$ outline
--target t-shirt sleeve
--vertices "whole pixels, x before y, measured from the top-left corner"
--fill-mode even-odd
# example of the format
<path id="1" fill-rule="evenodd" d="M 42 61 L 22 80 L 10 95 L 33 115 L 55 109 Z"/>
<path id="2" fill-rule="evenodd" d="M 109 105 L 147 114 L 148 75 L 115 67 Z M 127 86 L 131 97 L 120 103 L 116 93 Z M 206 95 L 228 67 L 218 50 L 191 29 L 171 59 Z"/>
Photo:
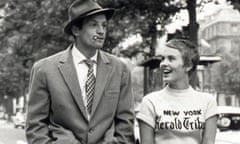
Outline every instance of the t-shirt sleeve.
<path id="1" fill-rule="evenodd" d="M 138 114 L 136 115 L 137 119 L 142 121 L 149 125 L 153 128 L 154 128 L 155 124 L 155 116 L 154 105 L 151 101 L 151 100 L 146 97 L 144 97 L 140 106 L 140 110 Z"/>
<path id="2" fill-rule="evenodd" d="M 212 116 L 216 115 L 217 113 L 217 103 L 215 97 L 211 95 L 208 95 L 209 99 L 208 97 L 209 100 L 207 106 L 205 117 L 205 119 L 207 119 L 211 117 Z"/>

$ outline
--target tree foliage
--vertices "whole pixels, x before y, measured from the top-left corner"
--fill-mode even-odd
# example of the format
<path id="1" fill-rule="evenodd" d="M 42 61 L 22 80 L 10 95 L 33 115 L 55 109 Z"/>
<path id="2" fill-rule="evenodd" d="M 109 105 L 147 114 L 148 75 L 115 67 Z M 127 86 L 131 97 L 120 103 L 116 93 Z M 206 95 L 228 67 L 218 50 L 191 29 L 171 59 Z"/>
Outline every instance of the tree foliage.
<path id="1" fill-rule="evenodd" d="M 213 72 L 213 82 L 214 86 L 219 93 L 232 94 L 236 94 L 239 98 L 240 96 L 240 40 L 238 41 L 238 45 L 237 47 L 233 47 L 229 52 L 222 50 L 221 49 L 218 53 L 223 59 L 220 63 L 214 64 L 212 70 L 213 68 L 212 74 Z"/>
<path id="2" fill-rule="evenodd" d="M 71 39 L 63 33 L 63 28 L 67 19 L 67 8 L 74 0 L 44 0 L 40 1 L 24 0 L 19 1 L 15 0 L 1 0 L 0 7 L 4 12 L 4 14 L 1 18 L 0 31 L 0 48 L 2 64 L 1 70 L 1 82 L 5 84 L 1 88 L 2 95 L 10 95 L 14 96 L 23 95 L 27 92 L 28 79 L 32 65 L 37 60 L 57 52 L 67 47 Z M 122 39 L 134 34 L 139 33 L 143 36 L 144 40 L 140 48 L 144 48 L 151 45 L 155 32 L 155 27 L 157 19 L 160 18 L 162 26 L 169 22 L 169 18 L 180 9 L 180 3 L 176 3 L 170 4 L 172 0 L 165 1 L 159 0 L 158 1 L 152 0 L 148 1 L 140 0 L 98 0 L 105 7 L 113 7 L 117 9 L 116 14 L 112 21 L 109 22 L 109 38 L 105 44 L 105 50 L 110 51 L 119 44 Z"/>
<path id="3" fill-rule="evenodd" d="M 145 48 L 152 48 L 157 31 L 156 30 L 156 26 L 157 24 L 162 26 L 164 32 L 164 26 L 170 22 L 172 16 L 182 8 L 185 7 L 185 3 L 178 1 L 175 2 L 171 0 L 147 0 L 149 1 L 141 0 L 98 0 L 105 7 L 113 7 L 117 10 L 115 15 L 110 23 L 109 36 L 110 40 L 106 41 L 107 48 L 108 46 L 114 47 L 118 46 L 119 42 L 132 35 L 139 34 L 143 37 L 143 41 L 140 46 L 136 47 L 136 51 L 141 51 Z M 129 57 L 134 56 L 133 54 Z M 121 48 L 122 47 L 116 47 Z"/>
<path id="4" fill-rule="evenodd" d="M 220 63 L 214 64 L 212 70 L 213 68 L 213 82 L 214 86 L 218 92 L 222 93 L 231 94 L 236 94 L 239 98 L 240 96 L 240 39 L 236 39 L 238 40 L 235 40 L 235 46 L 231 48 L 231 49 L 229 52 L 224 49 L 219 50 L 216 55 L 220 55 L 223 59 Z M 238 0 L 227 0 L 228 4 L 232 5 L 234 9 L 238 10 L 240 13 L 240 1 Z"/>
<path id="5" fill-rule="evenodd" d="M 68 18 L 67 15 L 67 8 L 74 0 L 43 0 L 39 1 L 27 0 L 0 0 L 0 11 L 4 11 L 5 14 L 0 16 L 0 58 L 1 62 L 0 75 L 0 82 L 3 84 L 0 87 L 1 95 L 8 95 L 17 96 L 25 94 L 27 91 L 28 79 L 32 65 L 36 60 L 50 55 L 66 48 L 72 39 L 63 32 L 63 28 Z M 109 27 L 108 38 L 105 44 L 105 50 L 110 51 L 117 46 L 121 41 L 130 36 L 135 34 L 139 34 L 143 37 L 143 41 L 139 47 L 131 47 L 137 51 L 141 51 L 146 48 L 150 48 L 154 51 L 153 46 L 156 33 L 156 24 L 162 25 L 162 31 L 164 31 L 164 26 L 171 21 L 172 16 L 181 9 L 186 8 L 186 1 L 176 0 L 99 0 L 97 1 L 104 7 L 113 7 L 117 9 L 116 13 L 112 20 L 109 23 Z"/>
<path id="6" fill-rule="evenodd" d="M 234 7 L 233 8 L 238 10 L 239 12 L 240 10 L 240 0 L 227 0 L 229 3 L 230 4 Z"/>
<path id="7" fill-rule="evenodd" d="M 67 8 L 73 0 L 67 0 L 63 1 L 59 0 L 45 0 L 39 1 L 23 0 L 19 1 L 15 0 L 7 0 L 3 1 L 1 0 L 0 7 L 3 12 L 0 27 L 1 32 L 0 37 L 1 67 L 0 72 L 1 70 L 0 80 L 3 85 L 1 87 L 1 95 L 18 96 L 25 95 L 27 91 L 30 70 L 34 62 L 39 59 L 45 57 L 65 48 L 68 44 L 70 40 L 63 32 L 62 29 L 64 27 L 64 23 L 67 19 Z"/>

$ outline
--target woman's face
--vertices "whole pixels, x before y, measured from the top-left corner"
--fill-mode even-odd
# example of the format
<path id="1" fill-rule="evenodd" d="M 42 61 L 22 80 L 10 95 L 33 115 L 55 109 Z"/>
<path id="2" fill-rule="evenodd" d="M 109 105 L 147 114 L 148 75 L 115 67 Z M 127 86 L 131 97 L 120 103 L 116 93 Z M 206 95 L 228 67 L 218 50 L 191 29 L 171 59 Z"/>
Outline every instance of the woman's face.
<path id="1" fill-rule="evenodd" d="M 181 52 L 177 49 L 172 48 L 168 47 L 165 47 L 161 53 L 160 55 L 162 59 L 161 63 L 160 64 L 160 68 L 162 72 L 163 76 L 163 81 L 170 84 L 178 84 L 185 83 L 187 79 L 188 82 L 188 73 L 186 68 L 184 65 L 184 63 Z"/>

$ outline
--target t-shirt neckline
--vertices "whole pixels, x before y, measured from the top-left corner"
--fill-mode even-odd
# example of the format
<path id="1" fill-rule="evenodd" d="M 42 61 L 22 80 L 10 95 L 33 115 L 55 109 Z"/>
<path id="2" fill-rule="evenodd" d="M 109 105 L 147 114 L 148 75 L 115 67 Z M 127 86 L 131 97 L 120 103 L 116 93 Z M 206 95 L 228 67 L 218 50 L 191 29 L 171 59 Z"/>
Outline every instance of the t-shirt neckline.
<path id="1" fill-rule="evenodd" d="M 171 88 L 167 85 L 165 89 L 167 92 L 173 96 L 178 96 L 182 97 L 186 96 L 186 94 L 192 91 L 193 91 L 193 89 L 190 85 L 188 88 L 184 89 L 177 89 Z"/>

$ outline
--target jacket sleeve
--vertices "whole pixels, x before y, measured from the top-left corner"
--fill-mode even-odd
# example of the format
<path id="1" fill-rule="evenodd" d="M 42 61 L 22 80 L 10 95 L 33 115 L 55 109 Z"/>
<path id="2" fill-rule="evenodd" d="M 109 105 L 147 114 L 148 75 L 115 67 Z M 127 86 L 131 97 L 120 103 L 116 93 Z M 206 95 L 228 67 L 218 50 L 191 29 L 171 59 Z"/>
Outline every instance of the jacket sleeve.
<path id="1" fill-rule="evenodd" d="M 49 94 L 47 89 L 47 85 L 45 76 L 40 66 L 37 63 L 33 66 L 30 77 L 29 90 L 29 96 L 27 108 L 26 132 L 26 135 L 28 143 L 33 144 L 46 144 L 50 142 L 48 126 L 49 104 Z"/>
<path id="2" fill-rule="evenodd" d="M 30 76 L 29 93 L 28 106 L 27 110 L 26 131 L 26 137 L 29 144 L 57 144 L 61 143 L 76 144 L 80 144 L 80 143 L 75 137 L 72 132 L 60 126 L 56 125 L 52 126 L 52 123 L 49 117 L 50 113 L 51 97 L 48 87 L 47 79 L 47 75 L 43 67 L 47 67 L 42 63 L 37 63 L 33 66 L 32 71 Z M 53 138 L 52 132 L 55 131 L 55 135 L 59 135 L 58 136 Z"/>
<path id="3" fill-rule="evenodd" d="M 120 94 L 119 99 L 116 116 L 115 117 L 115 131 L 114 135 L 119 143 L 129 144 L 134 143 L 134 134 L 133 130 L 134 130 L 133 126 L 134 120 L 134 109 L 132 92 L 131 75 L 130 71 L 127 67 L 126 65 L 125 65 L 122 76 L 121 84 L 120 89 Z"/>

